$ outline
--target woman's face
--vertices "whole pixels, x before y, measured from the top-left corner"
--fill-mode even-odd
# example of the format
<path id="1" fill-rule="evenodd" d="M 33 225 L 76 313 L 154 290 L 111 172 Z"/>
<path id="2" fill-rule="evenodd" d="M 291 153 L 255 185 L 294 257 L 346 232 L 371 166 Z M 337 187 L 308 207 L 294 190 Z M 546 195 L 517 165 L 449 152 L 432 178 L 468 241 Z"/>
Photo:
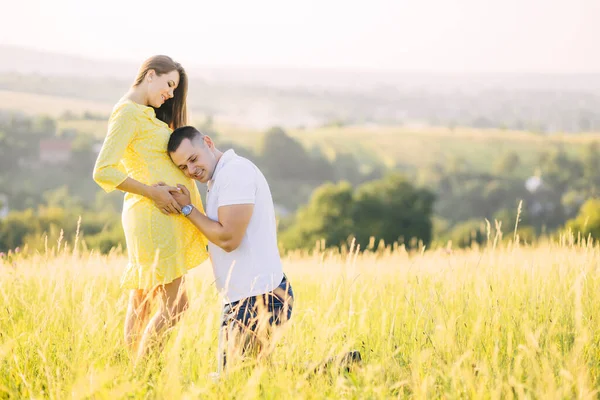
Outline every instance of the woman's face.
<path id="1" fill-rule="evenodd" d="M 176 70 L 161 75 L 157 75 L 154 70 L 150 70 L 147 75 L 148 87 L 147 100 L 149 105 L 155 108 L 160 108 L 164 103 L 166 101 L 174 96 L 174 92 L 179 83 L 179 72 Z"/>

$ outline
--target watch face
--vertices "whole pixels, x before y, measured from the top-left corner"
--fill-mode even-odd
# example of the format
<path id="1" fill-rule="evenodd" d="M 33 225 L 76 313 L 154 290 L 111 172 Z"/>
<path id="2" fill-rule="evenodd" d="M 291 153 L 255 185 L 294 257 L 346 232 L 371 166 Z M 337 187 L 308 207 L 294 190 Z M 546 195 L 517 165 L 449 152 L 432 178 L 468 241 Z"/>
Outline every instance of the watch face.
<path id="1" fill-rule="evenodd" d="M 192 210 L 192 207 L 189 205 L 185 205 L 187 206 L 182 207 L 182 213 L 186 216 L 190 214 Z"/>

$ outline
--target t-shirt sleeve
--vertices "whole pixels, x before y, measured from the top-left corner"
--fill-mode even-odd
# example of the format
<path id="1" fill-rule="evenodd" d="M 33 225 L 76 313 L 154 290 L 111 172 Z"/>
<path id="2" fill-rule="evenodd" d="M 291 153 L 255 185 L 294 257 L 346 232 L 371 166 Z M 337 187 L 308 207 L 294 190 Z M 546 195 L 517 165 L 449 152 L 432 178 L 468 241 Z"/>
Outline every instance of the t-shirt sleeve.
<path id="1" fill-rule="evenodd" d="M 255 204 L 257 186 L 256 183 L 256 172 L 252 166 L 237 161 L 234 165 L 229 165 L 221 171 L 222 176 L 218 177 L 221 182 L 218 197 L 218 207 L 230 205 L 243 204 Z"/>

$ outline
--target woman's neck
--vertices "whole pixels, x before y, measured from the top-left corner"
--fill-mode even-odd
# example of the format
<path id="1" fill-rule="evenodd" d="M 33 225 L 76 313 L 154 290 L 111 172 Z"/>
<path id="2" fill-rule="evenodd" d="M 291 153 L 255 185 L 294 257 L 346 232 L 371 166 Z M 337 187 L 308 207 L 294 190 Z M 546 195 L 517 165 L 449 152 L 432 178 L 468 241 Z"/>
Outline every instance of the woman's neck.
<path id="1" fill-rule="evenodd" d="M 129 90 L 125 95 L 124 97 L 136 103 L 143 105 L 148 106 L 148 103 L 147 98 L 144 92 L 141 87 L 142 86 L 136 86 L 138 87 L 133 87 L 129 89 Z"/>

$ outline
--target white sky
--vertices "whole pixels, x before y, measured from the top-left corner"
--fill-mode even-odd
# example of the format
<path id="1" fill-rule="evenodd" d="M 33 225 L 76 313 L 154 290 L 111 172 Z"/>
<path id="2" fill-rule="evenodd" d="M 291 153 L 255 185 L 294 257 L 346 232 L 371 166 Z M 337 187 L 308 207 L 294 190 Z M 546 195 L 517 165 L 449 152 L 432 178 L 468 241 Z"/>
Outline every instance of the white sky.
<path id="1" fill-rule="evenodd" d="M 137 1 L 127 0 L 0 0 L 0 43 L 97 58 L 126 60 L 138 62 L 152 54 L 168 54 L 185 65 L 208 66 L 261 66 L 359 68 L 397 70 L 451 72 L 455 71 L 476 72 L 600 72 L 600 0 L 366 0 L 350 4 L 352 0 L 299 0 L 294 2 L 282 0 Z"/>

